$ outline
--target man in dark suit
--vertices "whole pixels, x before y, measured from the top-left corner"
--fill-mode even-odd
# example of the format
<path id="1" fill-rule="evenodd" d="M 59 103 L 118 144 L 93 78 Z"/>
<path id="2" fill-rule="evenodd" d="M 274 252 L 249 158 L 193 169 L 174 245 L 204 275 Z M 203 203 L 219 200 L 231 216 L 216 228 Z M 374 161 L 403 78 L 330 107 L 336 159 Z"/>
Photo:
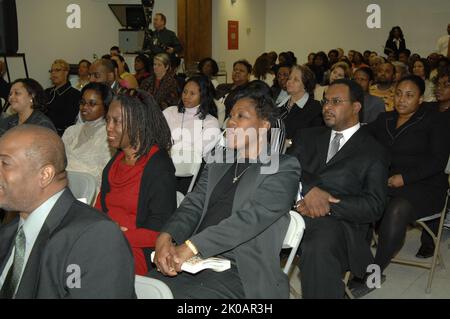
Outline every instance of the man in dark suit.
<path id="1" fill-rule="evenodd" d="M 106 217 L 88 206 L 77 201 L 67 187 L 68 182 L 65 169 L 67 162 L 62 141 L 54 132 L 46 128 L 29 125 L 21 125 L 7 132 L 0 140 L 0 207 L 8 211 L 16 211 L 21 213 L 13 221 L 0 227 L 0 298 L 34 299 L 73 298 L 134 298 L 134 271 L 133 256 L 125 238 L 117 226 Z"/>
<path id="2" fill-rule="evenodd" d="M 382 215 L 386 201 L 388 170 L 388 161 L 386 151 L 360 126 L 359 116 L 364 100 L 364 93 L 361 87 L 353 81 L 343 79 L 333 82 L 326 92 L 323 102 L 323 116 L 327 127 L 310 128 L 299 132 L 295 139 L 290 153 L 299 159 L 302 169 L 301 185 L 304 198 L 297 202 L 297 210 L 305 219 L 306 227 L 301 246 L 300 268 L 303 298 L 344 298 L 343 274 L 348 270 L 361 279 L 364 276 L 368 265 L 374 262 L 366 237 L 370 224 L 378 220 Z"/>

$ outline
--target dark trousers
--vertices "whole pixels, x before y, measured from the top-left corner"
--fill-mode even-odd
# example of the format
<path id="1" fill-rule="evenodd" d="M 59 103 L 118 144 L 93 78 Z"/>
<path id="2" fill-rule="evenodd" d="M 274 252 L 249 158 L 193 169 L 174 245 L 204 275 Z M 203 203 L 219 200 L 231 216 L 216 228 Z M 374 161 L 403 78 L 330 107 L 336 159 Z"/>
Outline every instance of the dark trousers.
<path id="1" fill-rule="evenodd" d="M 161 273 L 154 271 L 150 272 L 147 276 L 164 282 L 170 288 L 175 299 L 244 299 L 245 295 L 239 274 L 237 269 L 233 264 L 231 269 L 220 273 L 217 273 L 211 270 L 205 270 L 194 275 L 184 272 L 175 277 L 164 277 Z"/>
<path id="2" fill-rule="evenodd" d="M 343 279 L 344 273 L 348 270 L 349 266 L 347 248 L 345 236 L 341 223 L 333 217 L 328 216 L 315 219 L 305 218 L 306 227 L 301 245 L 300 268 L 302 292 L 303 298 L 308 299 L 339 299 L 344 298 L 345 290 Z"/>

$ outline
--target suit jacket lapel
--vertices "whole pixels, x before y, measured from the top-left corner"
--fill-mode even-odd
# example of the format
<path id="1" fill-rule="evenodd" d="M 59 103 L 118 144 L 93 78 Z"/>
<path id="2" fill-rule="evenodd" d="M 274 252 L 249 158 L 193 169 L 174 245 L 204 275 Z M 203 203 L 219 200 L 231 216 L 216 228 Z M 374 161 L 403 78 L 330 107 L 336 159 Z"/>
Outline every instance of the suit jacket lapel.
<path id="1" fill-rule="evenodd" d="M 14 239 L 18 229 L 19 217 L 16 217 L 15 219 L 6 225 L 2 225 L 0 228 L 0 274 L 2 273 L 7 261 L 8 261 L 13 245 Z"/>
<path id="2" fill-rule="evenodd" d="M 60 224 L 63 219 L 66 215 L 75 200 L 75 199 L 69 189 L 66 189 L 55 204 L 49 214 L 41 229 L 41 230 L 35 242 L 27 262 L 16 296 L 19 299 L 31 299 L 36 298 L 37 288 L 38 287 L 41 264 L 41 258 L 44 252 L 46 245 L 52 234 Z"/>
<path id="3" fill-rule="evenodd" d="M 318 141 L 317 145 L 318 151 L 316 154 L 318 154 L 318 158 L 320 170 L 321 169 L 327 166 L 326 160 L 327 160 L 330 141 L 331 135 L 331 129 L 327 129 L 327 130 L 321 133 L 318 137 Z"/>
<path id="4" fill-rule="evenodd" d="M 361 127 L 345 144 L 328 163 L 328 166 L 332 165 L 336 162 L 343 160 L 346 157 L 350 155 L 359 147 L 360 143 L 365 135 L 364 131 Z"/>

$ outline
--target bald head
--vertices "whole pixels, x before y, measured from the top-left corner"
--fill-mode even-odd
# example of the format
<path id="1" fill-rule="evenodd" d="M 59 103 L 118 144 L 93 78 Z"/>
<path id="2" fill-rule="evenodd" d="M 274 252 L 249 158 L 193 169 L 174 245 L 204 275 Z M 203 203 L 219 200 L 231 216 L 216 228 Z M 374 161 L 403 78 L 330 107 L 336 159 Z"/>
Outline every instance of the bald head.
<path id="1" fill-rule="evenodd" d="M 66 187 L 67 183 L 66 171 L 67 161 L 63 142 L 57 134 L 49 129 L 33 125 L 20 125 L 6 132 L 0 139 L 0 207 L 9 210 L 30 213 L 49 198 Z"/>
<path id="2" fill-rule="evenodd" d="M 30 165 L 38 169 L 46 165 L 51 165 L 55 167 L 56 173 L 59 173 L 65 171 L 67 165 L 67 161 L 64 144 L 59 136 L 53 131 L 44 127 L 33 125 L 19 125 L 7 132 L 2 138 L 8 139 L 12 139 L 16 141 L 21 141 L 20 145 L 25 149 L 25 154 L 30 163 Z"/>
<path id="3" fill-rule="evenodd" d="M 116 68 L 111 60 L 105 59 L 99 59 L 92 63 L 89 69 L 89 78 L 90 82 L 101 83 L 106 83 L 104 84 L 112 85 L 116 79 Z"/>

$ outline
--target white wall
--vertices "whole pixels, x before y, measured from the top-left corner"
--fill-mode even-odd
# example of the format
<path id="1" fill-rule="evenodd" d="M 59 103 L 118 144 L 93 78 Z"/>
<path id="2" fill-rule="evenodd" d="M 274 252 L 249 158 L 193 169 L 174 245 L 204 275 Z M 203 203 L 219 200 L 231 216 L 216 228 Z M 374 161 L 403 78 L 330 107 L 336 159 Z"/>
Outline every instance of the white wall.
<path id="1" fill-rule="evenodd" d="M 391 28 L 396 25 L 400 25 L 404 33 L 408 48 L 422 55 L 427 55 L 435 49 L 437 38 L 445 33 L 447 24 L 450 23 L 450 0 L 444 0 L 348 0 L 341 0 L 337 1 L 325 0 L 266 0 L 266 51 L 275 50 L 279 52 L 289 50 L 295 51 L 300 63 L 306 62 L 308 52 L 327 51 L 340 46 L 346 50 L 353 49 L 362 51 L 368 49 L 382 53 L 386 41 Z M 366 11 L 367 6 L 373 2 L 381 6 L 382 29 L 367 29 L 366 20 L 369 15 Z"/>
<path id="2" fill-rule="evenodd" d="M 213 10 L 212 22 L 213 26 L 212 35 L 212 55 L 215 60 L 225 62 L 228 74 L 228 81 L 231 81 L 232 64 L 236 61 L 243 58 L 247 59 L 253 64 L 256 59 L 261 53 L 265 51 L 265 38 L 266 30 L 265 26 L 266 16 L 265 0 L 237 0 L 233 6 L 230 0 L 213 0 Z M 228 20 L 235 20 L 239 21 L 239 50 L 228 50 Z"/>
<path id="3" fill-rule="evenodd" d="M 19 52 L 24 52 L 26 55 L 30 76 L 36 79 L 45 87 L 50 86 L 48 71 L 53 61 L 58 58 L 62 58 L 71 63 L 75 63 L 84 58 L 92 61 L 94 53 L 100 56 L 109 52 L 109 48 L 114 45 L 118 45 L 118 30 L 121 26 L 107 5 L 116 3 L 125 4 L 142 3 L 138 0 L 16 0 L 17 6 L 19 33 Z M 172 30 L 176 30 L 177 0 L 160 0 L 155 3 L 155 12 L 163 12 L 168 18 L 167 27 Z M 66 11 L 67 6 L 73 3 L 81 6 L 81 29 L 67 29 L 66 20 L 69 15 Z M 13 69 L 13 78 L 24 75 L 18 61 L 12 61 Z"/>

